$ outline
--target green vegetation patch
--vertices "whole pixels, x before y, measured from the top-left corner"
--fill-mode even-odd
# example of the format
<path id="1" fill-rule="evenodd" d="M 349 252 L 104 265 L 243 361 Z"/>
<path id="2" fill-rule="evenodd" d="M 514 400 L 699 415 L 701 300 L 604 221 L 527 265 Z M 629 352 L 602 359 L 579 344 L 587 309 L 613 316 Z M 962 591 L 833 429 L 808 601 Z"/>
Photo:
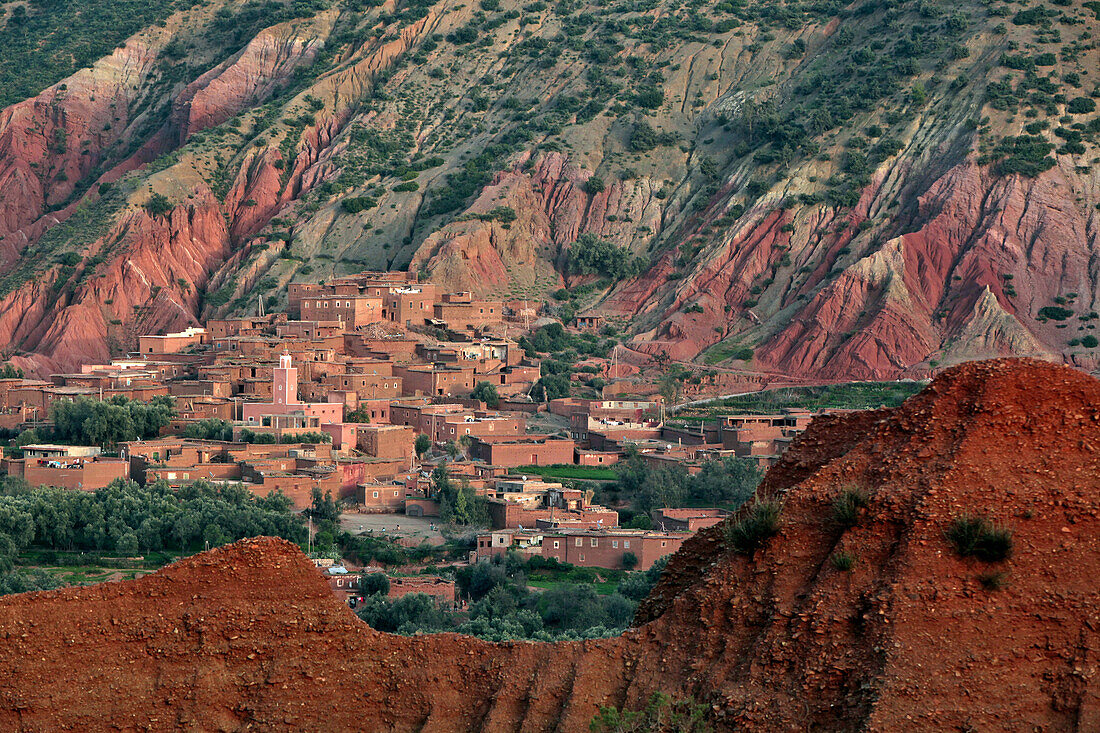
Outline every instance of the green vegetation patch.
<path id="1" fill-rule="evenodd" d="M 810 387 L 794 387 L 763 391 L 754 394 L 728 398 L 712 404 L 710 412 L 722 412 L 773 413 L 785 408 L 800 408 L 815 411 L 826 409 L 873 409 L 881 407 L 896 407 L 909 397 L 920 391 L 924 385 L 919 382 L 856 382 L 840 384 Z"/>
<path id="2" fill-rule="evenodd" d="M 5 6 L 9 14 L 0 32 L 0 47 L 4 47 L 4 62 L 0 67 L 0 107 L 5 107 L 38 94 L 44 89 L 109 54 L 127 38 L 144 28 L 166 18 L 174 11 L 192 6 L 192 0 L 32 0 L 26 4 Z"/>
<path id="3" fill-rule="evenodd" d="M 523 466 L 514 470 L 519 473 L 538 475 L 544 478 L 584 479 L 593 480 L 618 480 L 618 475 L 612 468 L 580 466 L 569 464 L 554 464 L 541 466 Z"/>

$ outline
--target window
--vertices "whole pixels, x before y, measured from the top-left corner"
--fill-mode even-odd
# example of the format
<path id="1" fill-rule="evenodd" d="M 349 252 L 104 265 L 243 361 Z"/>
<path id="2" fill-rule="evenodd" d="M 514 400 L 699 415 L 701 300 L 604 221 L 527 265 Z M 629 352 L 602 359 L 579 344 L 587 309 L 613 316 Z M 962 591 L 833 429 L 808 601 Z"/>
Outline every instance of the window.
<path id="1" fill-rule="evenodd" d="M 662 541 L 661 543 L 661 547 L 665 547 L 666 545 L 666 541 Z"/>
<path id="2" fill-rule="evenodd" d="M 575 539 L 575 544 L 578 548 L 583 546 L 583 539 L 579 537 Z"/>
<path id="3" fill-rule="evenodd" d="M 378 491 L 374 491 L 373 494 L 373 498 L 377 498 L 379 497 L 379 493 Z"/>
<path id="4" fill-rule="evenodd" d="M 399 493 L 396 489 L 393 493 L 394 497 L 398 497 L 399 495 Z"/>
<path id="5" fill-rule="evenodd" d="M 612 540 L 612 547 L 613 549 L 617 549 L 618 547 L 618 540 Z"/>
<path id="6" fill-rule="evenodd" d="M 559 541 L 557 540 L 556 539 L 553 543 L 554 549 L 559 549 L 560 545 Z"/>
<path id="7" fill-rule="evenodd" d="M 598 545 L 598 539 L 596 538 L 591 538 L 590 542 L 590 546 L 593 547 L 597 547 Z"/>
<path id="8" fill-rule="evenodd" d="M 501 537 L 498 537 L 498 544 L 502 544 L 501 545 L 505 544 L 505 539 L 503 536 L 499 536 Z"/>
<path id="9" fill-rule="evenodd" d="M 624 549 L 628 549 L 630 546 L 630 542 L 629 540 L 625 540 L 624 539 L 623 544 Z"/>
<path id="10" fill-rule="evenodd" d="M 579 561 L 582 562 L 585 560 L 585 556 L 582 552 L 579 557 Z"/>

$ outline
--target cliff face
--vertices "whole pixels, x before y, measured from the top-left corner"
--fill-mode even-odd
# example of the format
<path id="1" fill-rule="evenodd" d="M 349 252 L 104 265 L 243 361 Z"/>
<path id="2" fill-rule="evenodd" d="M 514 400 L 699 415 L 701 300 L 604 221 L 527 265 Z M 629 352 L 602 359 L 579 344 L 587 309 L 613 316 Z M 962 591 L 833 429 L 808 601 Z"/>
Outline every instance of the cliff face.
<path id="1" fill-rule="evenodd" d="M 819 418 L 768 475 L 759 493 L 782 503 L 779 532 L 751 556 L 735 553 L 721 525 L 686 542 L 639 611 L 636 628 L 618 638 L 574 643 L 489 643 L 454 635 L 399 637 L 374 632 L 331 596 L 326 583 L 297 549 L 281 540 L 251 539 L 192 557 L 140 580 L 0 598 L 0 724 L 32 730 L 118 726 L 293 729 L 312 728 L 419 730 L 582 730 L 601 705 L 638 709 L 655 690 L 704 704 L 720 730 L 1015 730 L 1020 722 L 1054 731 L 1089 730 L 1098 722 L 1095 659 L 1100 598 L 1091 570 L 1100 560 L 1100 521 L 1095 494 L 1100 472 L 1100 383 L 1075 371 L 1038 362 L 1004 360 L 956 366 L 898 409 Z M 1008 561 L 986 563 L 956 556 L 944 536 L 952 520 L 979 514 L 1011 530 L 1015 550 Z M 831 522 L 833 502 L 846 490 L 861 490 L 868 499 L 850 528 Z M 829 559 L 840 551 L 853 555 L 851 570 L 839 570 Z M 981 579 L 997 573 L 999 589 L 986 588 Z"/>
<path id="2" fill-rule="evenodd" d="M 923 375 L 934 365 L 993 355 L 1027 354 L 1090 366 L 1097 358 L 1080 340 L 1095 328 L 1098 182 L 1096 176 L 1098 50 L 1072 34 L 1097 26 L 1094 9 L 1074 0 L 1057 11 L 1022 12 L 972 2 L 949 9 L 909 0 L 894 5 L 800 6 L 777 14 L 769 3 L 707 4 L 705 12 L 661 2 L 653 8 L 491 3 L 486 9 L 448 0 L 367 8 L 357 3 L 278 0 L 262 18 L 247 4 L 216 0 L 140 32 L 104 59 L 0 113 L 0 333 L 16 334 L 2 356 L 37 373 L 132 349 L 135 332 L 251 309 L 260 295 L 277 307 L 290 280 L 318 280 L 367 268 L 416 268 L 455 288 L 540 302 L 562 286 L 592 285 L 574 305 L 627 323 L 636 350 L 720 363 L 747 346 L 756 351 L 755 369 L 828 379 Z M 582 235 L 609 241 L 644 264 L 641 274 L 620 279 L 569 270 L 570 250 Z M 130 252 L 160 247 L 181 241 L 185 251 L 164 253 L 164 274 L 126 283 L 128 299 L 111 299 Z M 186 214 L 130 227 L 155 192 Z M 1051 319 L 1049 307 L 1070 309 L 1069 319 Z"/>

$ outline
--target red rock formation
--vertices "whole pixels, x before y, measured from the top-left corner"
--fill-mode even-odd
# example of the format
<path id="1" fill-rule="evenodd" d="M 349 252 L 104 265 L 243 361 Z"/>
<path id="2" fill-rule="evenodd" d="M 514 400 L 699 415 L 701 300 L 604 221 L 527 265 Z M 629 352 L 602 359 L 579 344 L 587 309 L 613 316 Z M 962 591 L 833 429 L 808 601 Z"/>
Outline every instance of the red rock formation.
<path id="1" fill-rule="evenodd" d="M 898 409 L 819 418 L 767 476 L 759 493 L 782 502 L 779 532 L 751 556 L 732 552 L 722 524 L 686 541 L 639 612 L 639 627 L 618 638 L 584 642 L 492 644 L 451 634 L 405 638 L 373 632 L 331 596 L 325 582 L 296 548 L 280 540 L 256 539 L 197 555 L 140 580 L 0 598 L 0 726 L 40 730 L 116 727 L 439 730 L 582 730 L 601 704 L 637 709 L 656 690 L 699 701 L 720 730 L 1012 730 L 1019 721 L 1051 731 L 1089 730 L 1098 722 L 1093 658 L 1097 651 L 1100 597 L 1092 571 L 1100 561 L 1100 518 L 1095 495 L 1100 473 L 1100 383 L 1078 372 L 1037 362 L 1003 360 L 955 367 Z M 1009 560 L 993 563 L 957 557 L 945 538 L 945 528 L 965 514 L 982 514 L 1011 530 L 1015 550 Z M 869 499 L 851 528 L 830 521 L 833 501 L 853 488 Z M 837 569 L 829 558 L 841 550 L 856 558 L 850 571 Z M 1001 573 L 998 591 L 982 586 L 991 573 Z"/>
<path id="2" fill-rule="evenodd" d="M 863 243 L 867 254 L 840 268 L 842 248 L 855 247 L 856 226 L 892 196 L 877 178 L 845 223 L 803 212 L 790 219 L 777 210 L 752 217 L 744 229 L 731 234 L 683 279 L 665 284 L 676 253 L 666 253 L 648 273 L 618 289 L 600 308 L 609 314 L 648 313 L 661 326 L 650 334 L 658 345 L 638 343 L 640 350 L 662 349 L 685 360 L 728 336 L 758 343 L 756 366 L 796 376 L 837 380 L 893 378 L 932 360 L 944 362 L 1011 354 L 1059 357 L 1074 332 L 1037 319 L 1039 309 L 1068 294 L 1079 294 L 1073 309 L 1084 315 L 1097 307 L 1088 264 L 1096 244 L 1090 216 L 1079 207 L 1061 204 L 1072 197 L 1074 182 L 1060 166 L 1035 178 L 992 176 L 987 169 L 967 161 L 936 179 L 916 201 L 916 212 L 897 226 L 911 230 L 880 242 Z M 699 305 L 704 314 L 684 313 L 686 305 Z M 785 223 L 793 224 L 795 232 L 781 230 Z"/>

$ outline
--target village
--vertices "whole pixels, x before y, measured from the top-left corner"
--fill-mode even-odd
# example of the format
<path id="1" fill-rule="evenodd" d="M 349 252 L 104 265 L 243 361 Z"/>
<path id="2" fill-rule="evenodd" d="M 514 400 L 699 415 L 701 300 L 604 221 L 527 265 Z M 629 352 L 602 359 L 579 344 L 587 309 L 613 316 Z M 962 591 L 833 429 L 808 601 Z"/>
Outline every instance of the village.
<path id="1" fill-rule="evenodd" d="M 406 272 L 366 272 L 320 284 L 290 283 L 287 312 L 217 320 L 176 333 L 139 335 L 134 354 L 41 380 L 12 376 L 0 380 L 0 428 L 19 437 L 0 462 L 0 471 L 32 485 L 92 492 L 120 479 L 181 488 L 198 481 L 240 486 L 258 498 L 282 493 L 297 511 L 307 511 L 323 498 L 338 507 L 341 530 L 408 547 L 443 545 L 445 530 L 461 523 L 471 544 L 462 561 L 469 565 L 512 553 L 572 567 L 644 572 L 675 551 L 693 533 L 723 521 L 732 506 L 655 506 L 640 518 L 628 506 L 597 502 L 601 486 L 615 482 L 615 466 L 628 458 L 644 470 L 680 469 L 693 476 L 710 463 L 734 458 L 760 470 L 771 465 L 814 416 L 805 409 L 785 409 L 775 414 L 726 414 L 688 424 L 666 418 L 666 395 L 643 379 L 624 379 L 611 358 L 581 360 L 587 367 L 563 372 L 575 387 L 587 380 L 589 397 L 554 396 L 546 377 L 555 377 L 538 347 L 540 328 L 558 340 L 598 329 L 598 320 L 578 319 L 570 333 L 523 302 L 480 300 L 465 292 L 447 292 Z M 171 418 L 151 436 L 98 444 L 34 441 L 37 434 L 52 434 L 59 404 L 105 401 L 171 404 Z M 361 601 L 363 577 L 379 570 L 319 552 L 314 559 L 335 592 L 354 604 Z M 391 576 L 390 597 L 423 592 L 446 604 L 458 604 L 454 581 L 435 574 Z M 480 522 L 463 513 L 472 501 L 481 508 Z M 634 515 L 629 523 L 619 521 L 624 510 Z"/>

